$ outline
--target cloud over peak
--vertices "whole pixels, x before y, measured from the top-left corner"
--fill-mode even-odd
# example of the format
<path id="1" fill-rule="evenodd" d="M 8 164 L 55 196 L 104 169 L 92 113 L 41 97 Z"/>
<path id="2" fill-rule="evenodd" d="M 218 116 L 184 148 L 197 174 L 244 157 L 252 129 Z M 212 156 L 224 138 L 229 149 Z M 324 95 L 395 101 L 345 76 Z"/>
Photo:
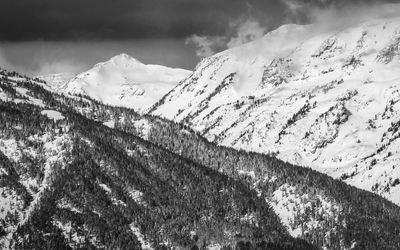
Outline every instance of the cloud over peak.
<path id="1" fill-rule="evenodd" d="M 257 20 L 250 18 L 248 19 L 241 19 L 238 21 L 230 23 L 229 28 L 224 36 L 200 36 L 195 34 L 190 36 L 186 39 L 186 43 L 196 46 L 196 55 L 201 58 L 210 56 L 221 50 L 236 47 L 260 38 L 267 32 L 267 28 L 262 26 Z"/>

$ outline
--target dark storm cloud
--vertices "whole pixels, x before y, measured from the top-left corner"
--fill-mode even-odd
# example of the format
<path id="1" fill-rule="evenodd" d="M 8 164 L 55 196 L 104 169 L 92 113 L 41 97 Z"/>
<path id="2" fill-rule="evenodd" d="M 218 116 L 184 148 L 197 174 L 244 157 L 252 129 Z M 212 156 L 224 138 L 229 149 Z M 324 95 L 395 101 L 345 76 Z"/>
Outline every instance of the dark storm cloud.
<path id="1" fill-rule="evenodd" d="M 135 39 L 168 37 L 177 38 L 183 38 L 193 34 L 217 35 L 225 32 L 230 22 L 244 15 L 250 15 L 268 24 L 269 28 L 274 28 L 295 16 L 299 22 L 307 21 L 307 14 L 304 7 L 317 6 L 325 7 L 334 4 L 341 5 L 352 2 L 370 2 L 365 0 L 246 0 L 112 0 L 0 0 L 0 41 L 50 40 L 103 39 Z M 293 13 L 293 8 L 298 8 L 299 13 Z"/>
<path id="2" fill-rule="evenodd" d="M 52 40 L 75 39 L 122 39 L 164 37 L 171 37 L 178 38 L 185 37 L 194 32 L 199 33 L 217 34 L 224 30 L 230 19 L 239 17 L 247 8 L 248 3 L 272 10 L 283 6 L 278 0 L 271 1 L 271 8 L 269 1 L 217 0 L 120 0 L 113 1 L 104 0 L 1 0 L 0 7 L 0 40 L 16 41 L 21 40 L 34 40 L 39 39 Z"/>

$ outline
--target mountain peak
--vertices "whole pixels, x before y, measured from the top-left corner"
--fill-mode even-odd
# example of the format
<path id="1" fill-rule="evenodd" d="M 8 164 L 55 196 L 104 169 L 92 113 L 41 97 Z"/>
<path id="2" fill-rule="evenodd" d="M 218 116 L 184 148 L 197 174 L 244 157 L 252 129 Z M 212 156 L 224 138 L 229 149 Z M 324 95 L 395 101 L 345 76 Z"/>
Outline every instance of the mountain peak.
<path id="1" fill-rule="evenodd" d="M 117 65 L 125 65 L 134 63 L 135 64 L 143 64 L 140 61 L 135 58 L 134 58 L 129 55 L 125 53 L 121 53 L 121 54 L 115 56 L 110 59 L 109 62 L 113 63 Z"/>
<path id="2" fill-rule="evenodd" d="M 130 107 L 134 107 L 137 111 L 141 111 L 150 107 L 177 84 L 191 74 L 191 71 L 181 69 L 171 68 L 159 65 L 147 65 L 128 55 L 123 53 L 110 58 L 108 61 L 96 64 L 93 68 L 80 74 L 59 88 L 59 90 L 65 92 L 73 94 L 83 94 L 95 99 L 111 105 Z"/>

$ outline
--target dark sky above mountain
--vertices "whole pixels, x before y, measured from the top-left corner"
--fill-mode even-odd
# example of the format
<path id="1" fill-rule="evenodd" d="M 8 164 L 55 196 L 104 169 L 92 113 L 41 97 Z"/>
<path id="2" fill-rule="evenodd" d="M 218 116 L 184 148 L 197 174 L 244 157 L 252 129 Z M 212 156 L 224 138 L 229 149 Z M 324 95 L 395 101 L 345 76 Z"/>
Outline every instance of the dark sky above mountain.
<path id="1" fill-rule="evenodd" d="M 0 4 L 0 25 L 1 29 L 0 40 L 4 41 L 53 40 L 114 39 L 175 38 L 184 38 L 192 34 L 213 35 L 223 34 L 233 20 L 246 17 L 252 17 L 260 20 L 262 24 L 272 28 L 295 17 L 301 21 L 307 20 L 307 7 L 326 7 L 334 5 L 340 6 L 351 2 L 356 3 L 364 3 L 373 1 L 341 0 L 234 0 L 118 0 L 114 1 L 106 0 L 17 0 L 2 0 Z M 299 13 L 293 13 L 294 8 L 298 8 Z"/>
<path id="2" fill-rule="evenodd" d="M 73 71 L 78 71 L 110 56 L 114 53 L 125 52 L 147 63 L 157 63 L 186 68 L 192 68 L 198 60 L 197 56 L 205 56 L 230 46 L 236 45 L 258 37 L 268 31 L 286 23 L 303 23 L 311 21 L 315 10 L 331 8 L 344 9 L 351 5 L 357 5 L 375 2 L 400 2 L 400 0 L 387 1 L 351 0 L 158 0 L 33 0 L 0 0 L 0 64 L 32 73 L 48 73 L 41 69 L 43 61 L 75 61 Z M 203 46 L 207 42 L 212 44 L 212 48 Z M 59 70 L 55 67 L 51 72 L 62 70 L 61 65 Z"/>

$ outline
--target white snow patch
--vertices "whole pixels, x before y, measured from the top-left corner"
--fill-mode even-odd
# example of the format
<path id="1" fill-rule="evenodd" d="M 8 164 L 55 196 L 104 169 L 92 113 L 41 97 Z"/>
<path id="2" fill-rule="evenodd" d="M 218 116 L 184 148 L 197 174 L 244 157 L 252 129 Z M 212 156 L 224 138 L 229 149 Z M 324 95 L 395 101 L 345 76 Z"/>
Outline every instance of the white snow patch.
<path id="1" fill-rule="evenodd" d="M 130 199 L 131 197 L 136 203 L 140 204 L 144 204 L 144 202 L 142 196 L 143 198 L 143 193 L 139 191 L 132 188 L 129 192 Z"/>
<path id="2" fill-rule="evenodd" d="M 344 223 L 338 221 L 337 215 L 339 215 L 340 207 L 327 200 L 320 196 L 316 196 L 320 206 L 314 209 L 319 209 L 315 213 L 323 219 L 319 220 L 316 218 L 308 218 L 311 219 L 304 224 L 302 230 L 301 225 L 295 226 L 296 215 L 300 215 L 306 214 L 306 210 L 311 211 L 312 207 L 310 201 L 315 200 L 310 198 L 307 194 L 300 195 L 296 193 L 296 188 L 287 184 L 283 184 L 279 189 L 274 192 L 273 196 L 269 202 L 276 213 L 281 219 L 283 224 L 287 227 L 290 234 L 294 237 L 299 237 L 310 230 L 316 228 L 320 228 L 325 221 L 328 221 L 333 218 L 337 223 Z"/>
<path id="3" fill-rule="evenodd" d="M 42 116 L 43 115 L 45 115 L 49 118 L 55 120 L 53 121 L 63 120 L 65 118 L 60 112 L 52 110 L 45 110 L 41 111 Z"/>
<path id="4" fill-rule="evenodd" d="M 209 250 L 218 250 L 222 249 L 221 245 L 217 244 L 213 244 L 209 246 L 207 246 L 207 249 Z"/>
<path id="5" fill-rule="evenodd" d="M 134 223 L 130 224 L 130 227 L 132 231 L 136 236 L 141 244 L 142 249 L 146 250 L 150 250 L 154 249 L 148 241 L 146 241 L 144 235 L 140 232 L 139 228 L 135 227 Z"/>
<path id="6" fill-rule="evenodd" d="M 105 184 L 101 183 L 97 184 L 108 194 L 113 204 L 119 206 L 126 206 L 128 205 L 124 202 L 120 200 L 116 199 L 112 192 L 112 190 Z"/>
<path id="7" fill-rule="evenodd" d="M 18 162 L 21 157 L 22 156 L 20 150 L 19 152 L 19 147 L 18 142 L 14 139 L 10 139 L 12 138 L 8 139 L 0 139 L 0 151 L 8 158 L 14 161 L 14 162 Z"/>
<path id="8" fill-rule="evenodd" d="M 139 120 L 135 120 L 133 123 L 133 125 L 141 137 L 147 140 L 152 127 L 151 123 L 146 119 L 141 119 Z"/>
<path id="9" fill-rule="evenodd" d="M 0 93 L 0 100 L 4 101 L 8 101 L 8 97 L 5 93 L 1 92 Z"/>
<path id="10" fill-rule="evenodd" d="M 114 120 L 110 120 L 105 122 L 102 124 L 110 128 L 114 129 L 115 125 L 115 121 Z"/>
<path id="11" fill-rule="evenodd" d="M 105 184 L 100 183 L 99 186 L 105 191 L 109 194 L 113 193 L 112 192 L 112 190 Z"/>
<path id="12" fill-rule="evenodd" d="M 78 208 L 74 206 L 64 198 L 60 200 L 57 203 L 57 207 L 66 209 L 71 211 L 72 212 L 78 213 L 82 213 Z"/>
<path id="13" fill-rule="evenodd" d="M 16 91 L 23 96 L 28 98 L 29 102 L 30 103 L 37 106 L 42 107 L 42 108 L 46 106 L 42 100 L 35 98 L 27 94 L 29 90 L 28 90 L 24 88 L 19 87 L 15 87 Z M 20 102 L 26 102 L 22 100 L 21 100 Z M 15 102 L 18 103 L 17 99 Z"/>
<path id="14" fill-rule="evenodd" d="M 250 171 L 240 170 L 238 171 L 237 171 L 239 175 L 242 175 L 251 177 L 253 179 L 257 178 L 256 177 L 256 176 L 254 171 Z"/>

